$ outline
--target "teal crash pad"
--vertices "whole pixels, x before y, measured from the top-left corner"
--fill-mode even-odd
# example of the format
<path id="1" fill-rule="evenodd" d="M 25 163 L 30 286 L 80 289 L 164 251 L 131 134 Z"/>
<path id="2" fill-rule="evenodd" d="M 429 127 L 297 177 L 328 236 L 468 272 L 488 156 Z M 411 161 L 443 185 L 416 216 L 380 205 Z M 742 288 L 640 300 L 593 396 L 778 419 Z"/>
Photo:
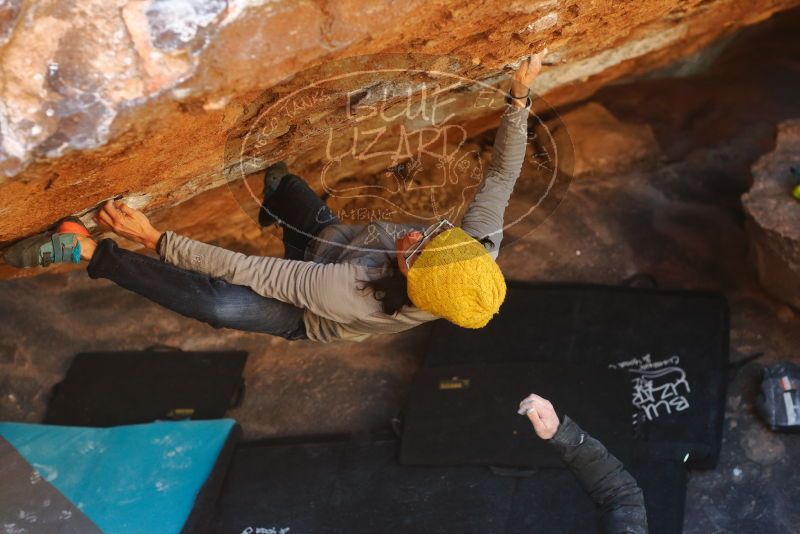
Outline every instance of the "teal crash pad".
<path id="1" fill-rule="evenodd" d="M 43 497 L 45 488 L 52 493 L 53 488 L 104 533 L 180 533 L 189 516 L 197 496 L 210 474 L 236 421 L 229 419 L 203 421 L 162 422 L 105 428 L 70 427 L 17 423 L 0 423 L 0 438 L 9 444 L 8 453 L 0 456 L 0 473 L 21 472 L 8 464 L 26 462 L 30 467 L 23 487 L 16 483 L 7 485 L 10 498 L 3 498 L 6 504 L 0 503 L 0 519 L 13 522 L 19 527 L 45 527 L 42 523 L 52 499 Z M 25 500 L 25 510 L 15 509 L 9 503 L 16 500 L 16 508 L 25 492 L 34 498 Z M 43 509 L 38 512 L 30 507 L 35 503 Z M 38 491 L 41 498 L 35 498 Z"/>

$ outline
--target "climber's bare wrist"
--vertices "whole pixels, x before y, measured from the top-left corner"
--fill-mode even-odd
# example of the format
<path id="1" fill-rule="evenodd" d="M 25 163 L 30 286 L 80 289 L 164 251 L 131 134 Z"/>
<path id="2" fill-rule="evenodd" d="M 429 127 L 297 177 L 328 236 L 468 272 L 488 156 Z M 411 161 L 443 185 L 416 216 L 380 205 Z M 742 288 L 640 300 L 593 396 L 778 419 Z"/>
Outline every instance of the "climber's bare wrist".
<path id="1" fill-rule="evenodd" d="M 157 245 L 163 233 L 162 232 L 153 228 L 142 237 L 141 244 L 148 249 L 153 251 L 157 251 Z"/>
<path id="2" fill-rule="evenodd" d="M 529 96 L 530 96 L 531 90 L 530 86 L 518 80 L 513 80 L 509 89 L 510 100 L 513 106 L 517 109 L 521 109 L 525 107 Z"/>
<path id="3" fill-rule="evenodd" d="M 517 108 L 515 109 L 520 109 L 524 108 L 526 104 L 527 98 L 523 99 L 519 99 L 513 98 L 511 99 L 513 107 Z"/>

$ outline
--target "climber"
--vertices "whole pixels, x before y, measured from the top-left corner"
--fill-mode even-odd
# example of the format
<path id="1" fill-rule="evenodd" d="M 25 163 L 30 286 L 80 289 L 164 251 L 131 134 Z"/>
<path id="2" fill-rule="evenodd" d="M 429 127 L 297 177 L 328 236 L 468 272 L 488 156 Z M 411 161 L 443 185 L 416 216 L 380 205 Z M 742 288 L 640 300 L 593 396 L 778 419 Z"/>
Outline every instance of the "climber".
<path id="1" fill-rule="evenodd" d="M 550 401 L 532 393 L 522 401 L 518 411 L 519 415 L 527 415 L 538 437 L 548 442 L 559 454 L 562 460 L 577 479 L 595 504 L 600 514 L 599 521 L 599 532 L 611 534 L 644 534 L 648 532 L 646 512 L 643 493 L 636 481 L 624 468 L 621 462 L 615 457 L 597 440 L 590 436 L 566 415 L 560 421 Z"/>
<path id="2" fill-rule="evenodd" d="M 277 222 L 284 230 L 285 258 L 248 256 L 196 241 L 169 231 L 157 231 L 143 213 L 115 200 L 106 202 L 99 212 L 96 220 L 118 234 L 158 253 L 160 259 L 121 249 L 109 238 L 96 243 L 77 218 L 62 221 L 52 234 L 27 239 L 9 248 L 5 261 L 19 267 L 45 266 L 51 263 L 87 261 L 90 278 L 106 278 L 176 312 L 217 326 L 271 334 L 289 339 L 306 339 L 325 342 L 341 339 L 362 340 L 371 334 L 399 332 L 441 317 L 465 328 L 481 328 L 498 312 L 507 292 L 504 278 L 495 261 L 502 236 L 504 212 L 525 158 L 528 113 L 531 105 L 530 89 L 540 69 L 545 51 L 528 56 L 514 72 L 492 157 L 481 185 L 458 227 L 443 219 L 426 228 L 377 221 L 364 225 L 342 225 L 302 179 L 290 173 L 282 161 L 268 167 L 264 176 L 264 198 L 258 222 L 265 226 Z"/>

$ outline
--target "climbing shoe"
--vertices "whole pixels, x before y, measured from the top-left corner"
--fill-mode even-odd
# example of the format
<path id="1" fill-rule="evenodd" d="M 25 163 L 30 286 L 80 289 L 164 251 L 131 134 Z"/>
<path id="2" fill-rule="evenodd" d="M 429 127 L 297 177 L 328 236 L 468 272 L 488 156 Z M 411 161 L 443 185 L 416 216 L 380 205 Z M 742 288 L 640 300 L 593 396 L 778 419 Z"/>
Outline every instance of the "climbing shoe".
<path id="1" fill-rule="evenodd" d="M 267 200 L 277 189 L 283 177 L 289 174 L 287 165 L 282 161 L 278 161 L 265 169 L 264 174 L 264 191 L 262 203 L 259 213 L 259 224 L 263 227 L 267 227 L 276 222 L 276 220 L 269 212 L 266 207 Z"/>
<path id="2" fill-rule="evenodd" d="M 27 238 L 9 247 L 4 253 L 4 258 L 7 263 L 17 268 L 46 267 L 54 263 L 71 263 L 76 264 L 80 262 L 80 243 L 77 237 L 91 235 L 78 217 L 67 217 L 58 223 L 54 232 L 50 232 Z"/>

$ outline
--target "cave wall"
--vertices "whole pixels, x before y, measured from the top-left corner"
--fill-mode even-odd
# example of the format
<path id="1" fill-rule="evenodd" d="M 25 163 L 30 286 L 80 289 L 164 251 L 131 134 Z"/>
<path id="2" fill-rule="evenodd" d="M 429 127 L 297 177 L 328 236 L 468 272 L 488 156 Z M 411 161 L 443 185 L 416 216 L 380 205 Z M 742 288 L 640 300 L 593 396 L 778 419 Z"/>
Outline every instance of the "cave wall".
<path id="1" fill-rule="evenodd" d="M 88 216 L 105 199 L 123 196 L 130 204 L 153 215 L 159 225 L 225 244 L 265 239 L 236 195 L 236 175 L 230 173 L 243 162 L 230 150 L 232 134 L 289 91 L 298 90 L 318 78 L 358 64 L 358 57 L 386 57 L 407 69 L 443 68 L 466 81 L 445 111 L 470 136 L 495 127 L 503 104 L 498 98 L 482 108 L 474 105 L 482 86 L 505 87 L 511 68 L 526 54 L 548 47 L 547 64 L 534 88 L 553 107 L 587 97 L 604 84 L 655 69 L 695 53 L 737 29 L 799 4 L 800 0 L 653 0 L 618 2 L 605 0 L 467 1 L 259 0 L 4 0 L 0 10 L 0 247 L 45 228 L 69 213 Z M 327 139 L 309 134 L 323 120 L 332 132 L 347 124 L 347 112 L 339 101 L 297 108 L 277 125 L 278 134 L 261 148 L 260 158 L 247 161 L 247 173 L 281 158 L 299 175 L 319 173 L 325 159 Z M 402 75 L 354 79 L 367 87 L 424 92 L 425 75 Z M 329 173 L 329 181 L 358 179 L 379 170 L 352 160 Z M 22 274 L 2 266 L 0 278 Z"/>

